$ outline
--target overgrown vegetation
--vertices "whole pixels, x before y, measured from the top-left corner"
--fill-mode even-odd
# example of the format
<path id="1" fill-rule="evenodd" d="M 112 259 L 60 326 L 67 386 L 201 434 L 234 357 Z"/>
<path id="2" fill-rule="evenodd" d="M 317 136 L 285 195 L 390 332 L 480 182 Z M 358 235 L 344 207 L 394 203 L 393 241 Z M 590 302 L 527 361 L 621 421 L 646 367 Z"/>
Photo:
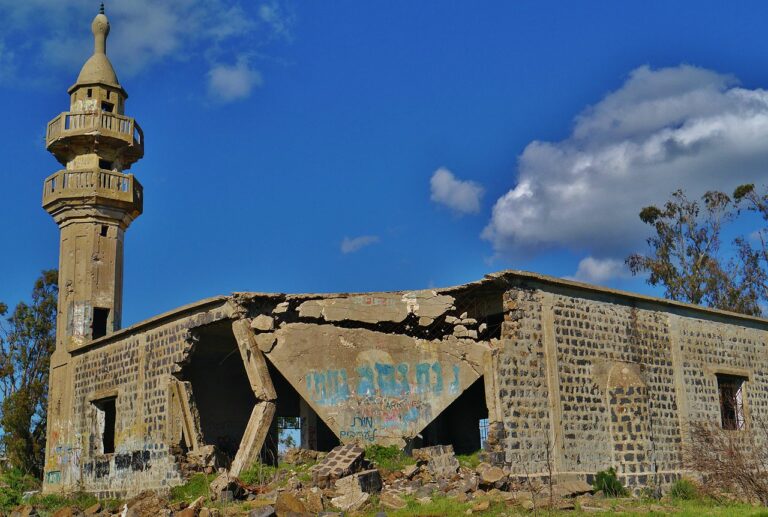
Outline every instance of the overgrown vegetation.
<path id="1" fill-rule="evenodd" d="M 702 474 L 711 488 L 720 491 L 737 493 L 748 500 L 757 501 L 764 506 L 768 506 L 768 452 L 763 445 L 768 438 L 768 429 L 764 422 L 755 419 L 751 430 L 743 431 L 726 430 L 714 423 L 692 423 L 690 432 L 691 440 L 684 457 L 687 467 Z"/>
<path id="2" fill-rule="evenodd" d="M 460 465 L 467 468 L 475 469 L 481 462 L 479 457 L 480 451 L 475 452 L 470 454 L 457 454 L 456 457 Z"/>
<path id="3" fill-rule="evenodd" d="M 403 450 L 396 446 L 391 446 L 371 445 L 365 448 L 365 458 L 374 463 L 375 466 L 385 472 L 393 472 L 403 469 L 406 465 L 411 465 L 416 463 L 414 459 L 406 454 Z"/>
<path id="4" fill-rule="evenodd" d="M 40 481 L 16 468 L 14 468 L 0 473 L 0 510 L 9 510 L 20 503 L 24 492 L 40 489 Z"/>
<path id="5" fill-rule="evenodd" d="M 240 480 L 247 485 L 261 485 L 270 483 L 277 478 L 280 467 L 265 464 L 261 462 L 256 462 L 241 473 L 239 477 Z"/>
<path id="6" fill-rule="evenodd" d="M 628 492 L 616 475 L 615 469 L 612 467 L 607 470 L 599 471 L 596 475 L 593 486 L 596 491 L 602 491 L 605 496 L 610 497 L 619 497 L 628 495 Z"/>
<path id="7" fill-rule="evenodd" d="M 0 319 L 0 429 L 0 444 L 10 465 L 14 468 L 38 478 L 42 477 L 45 448 L 48 384 L 50 357 L 55 347 L 57 293 L 57 270 L 44 271 L 35 282 L 30 304 L 20 301 L 4 322 Z M 8 313 L 8 306 L 0 302 L 0 317 Z"/>
<path id="8" fill-rule="evenodd" d="M 684 478 L 680 478 L 671 485 L 668 495 L 674 499 L 685 500 L 693 500 L 699 498 L 699 491 L 697 485 L 691 480 Z"/>
<path id="9" fill-rule="evenodd" d="M 201 473 L 197 473 L 192 476 L 182 485 L 171 488 L 170 493 L 170 499 L 175 502 L 190 502 L 202 496 L 208 498 L 210 495 L 209 485 L 217 475 L 213 474 L 208 475 Z"/>

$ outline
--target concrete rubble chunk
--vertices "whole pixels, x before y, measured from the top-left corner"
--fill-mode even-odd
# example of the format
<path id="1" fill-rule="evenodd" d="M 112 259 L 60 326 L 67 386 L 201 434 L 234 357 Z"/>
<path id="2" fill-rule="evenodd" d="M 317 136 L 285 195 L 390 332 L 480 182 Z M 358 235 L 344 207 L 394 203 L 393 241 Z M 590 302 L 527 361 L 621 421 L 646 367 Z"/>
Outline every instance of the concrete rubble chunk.
<path id="1" fill-rule="evenodd" d="M 278 304 L 277 304 L 273 311 L 272 310 L 273 314 L 283 314 L 287 312 L 289 308 L 289 302 L 282 302 Z"/>
<path id="2" fill-rule="evenodd" d="M 379 500 L 380 504 L 386 508 L 393 510 L 396 510 L 404 508 L 407 506 L 407 502 L 399 495 L 395 492 L 391 491 L 385 491 L 380 494 Z"/>
<path id="3" fill-rule="evenodd" d="M 449 324 L 456 324 L 459 322 L 459 318 L 454 317 L 456 316 L 447 315 L 445 318 L 445 322 Z"/>
<path id="4" fill-rule="evenodd" d="M 316 461 L 324 455 L 324 453 L 314 450 L 294 447 L 288 449 L 284 452 L 282 461 L 287 464 L 295 465 L 299 465 L 314 462 Z"/>
<path id="5" fill-rule="evenodd" d="M 321 490 L 317 487 L 313 487 L 305 492 L 304 497 L 304 501 L 306 509 L 309 513 L 318 514 L 324 511 L 324 505 L 323 494 Z"/>
<path id="6" fill-rule="evenodd" d="M 370 498 L 370 494 L 363 492 L 357 492 L 359 493 L 348 494 L 332 498 L 331 502 L 334 507 L 345 512 L 350 511 L 355 511 L 361 508 Z"/>
<path id="7" fill-rule="evenodd" d="M 582 480 L 570 480 L 556 483 L 553 487 L 553 494 L 558 497 L 574 497 L 586 494 L 591 494 L 594 490 L 593 486 Z"/>
<path id="8" fill-rule="evenodd" d="M 74 517 L 82 515 L 78 510 L 74 509 L 70 506 L 65 507 L 61 508 L 54 512 L 50 517 Z"/>
<path id="9" fill-rule="evenodd" d="M 84 515 L 89 516 L 98 514 L 102 509 L 102 505 L 98 502 L 93 505 L 89 507 L 84 510 Z"/>
<path id="10" fill-rule="evenodd" d="M 331 450 L 321 463 L 318 464 L 313 471 L 313 481 L 315 485 L 321 488 L 329 488 L 336 480 L 354 473 L 363 469 L 364 463 L 364 449 L 355 444 L 346 444 L 338 446 Z"/>
<path id="11" fill-rule="evenodd" d="M 250 326 L 252 329 L 264 332 L 269 331 L 274 329 L 274 319 L 270 316 L 260 314 L 254 318 L 251 322 Z"/>
<path id="12" fill-rule="evenodd" d="M 276 342 L 276 338 L 275 334 L 271 333 L 260 333 L 255 336 L 255 340 L 257 344 L 258 349 L 265 353 L 269 353 L 273 349 Z"/>
<path id="13" fill-rule="evenodd" d="M 421 316 L 423 317 L 420 317 L 418 322 L 420 326 L 424 327 L 428 327 L 434 323 L 434 319 L 433 318 L 425 317 Z"/>
<path id="14" fill-rule="evenodd" d="M 455 456 L 452 445 L 437 445 L 435 446 L 427 447 L 413 450 L 412 455 L 417 461 L 419 465 L 426 465 L 427 470 L 434 476 L 439 477 L 451 478 L 459 471 L 459 463 Z"/>
<path id="15" fill-rule="evenodd" d="M 272 517 L 276 516 L 275 508 L 269 505 L 251 510 L 248 514 L 248 517 Z"/>
<path id="16" fill-rule="evenodd" d="M 282 515 L 292 513 L 306 513 L 307 509 L 303 502 L 294 494 L 287 491 L 279 493 L 276 500 L 275 510 L 278 515 Z"/>
<path id="17" fill-rule="evenodd" d="M 492 466 L 488 466 L 488 467 L 479 472 L 481 484 L 484 485 L 494 485 L 502 480 L 506 477 L 504 472 L 501 468 Z"/>
<path id="18" fill-rule="evenodd" d="M 335 483 L 336 492 L 346 493 L 360 491 L 370 493 L 377 493 L 381 491 L 382 487 L 382 479 L 380 473 L 377 469 L 369 469 L 338 479 Z"/>

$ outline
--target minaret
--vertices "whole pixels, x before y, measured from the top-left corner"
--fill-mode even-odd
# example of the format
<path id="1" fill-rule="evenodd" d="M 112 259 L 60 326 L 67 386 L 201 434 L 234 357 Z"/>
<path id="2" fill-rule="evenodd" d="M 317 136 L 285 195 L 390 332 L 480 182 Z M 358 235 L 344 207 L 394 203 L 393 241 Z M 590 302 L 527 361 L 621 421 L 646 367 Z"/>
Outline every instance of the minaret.
<path id="1" fill-rule="evenodd" d="M 106 39 L 111 28 L 102 6 L 100 13 L 93 19 L 94 52 L 84 65 L 74 85 L 69 88 L 70 111 L 62 113 L 47 124 L 46 147 L 65 168 L 47 178 L 44 185 L 43 206 L 53 217 L 61 230 L 59 274 L 59 316 L 57 330 L 57 346 L 71 349 L 119 329 L 121 324 L 121 311 L 124 231 L 142 211 L 142 188 L 133 175 L 123 172 L 143 156 L 143 134 L 134 119 L 124 116 L 126 95 L 106 54 Z"/>
<path id="2" fill-rule="evenodd" d="M 143 156 L 143 134 L 135 120 L 123 115 L 127 93 L 120 84 L 106 53 L 106 41 L 110 27 L 103 5 L 91 25 L 94 38 L 94 52 L 84 65 L 74 85 L 69 88 L 70 108 L 48 123 L 46 135 L 46 147 L 64 167 L 44 181 L 43 206 L 60 228 L 59 286 L 56 349 L 51 360 L 45 488 L 73 482 L 65 473 L 57 470 L 50 451 L 77 447 L 69 433 L 67 422 L 70 418 L 72 381 L 70 367 L 72 352 L 94 340 L 118 330 L 121 325 L 123 278 L 123 247 L 124 233 L 133 220 L 142 213 L 143 202 L 142 187 L 134 176 L 123 172 Z"/>

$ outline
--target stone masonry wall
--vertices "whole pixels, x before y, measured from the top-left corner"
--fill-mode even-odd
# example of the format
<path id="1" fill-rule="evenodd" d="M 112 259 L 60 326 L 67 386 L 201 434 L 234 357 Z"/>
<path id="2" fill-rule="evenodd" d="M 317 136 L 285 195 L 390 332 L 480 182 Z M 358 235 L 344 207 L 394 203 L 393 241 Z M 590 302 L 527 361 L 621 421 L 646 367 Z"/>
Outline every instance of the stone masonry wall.
<path id="1" fill-rule="evenodd" d="M 60 484 L 67 490 L 83 488 L 102 497 L 120 497 L 137 493 L 144 489 L 166 489 L 182 482 L 175 458 L 171 455 L 166 422 L 169 396 L 168 383 L 189 345 L 190 329 L 226 317 L 226 308 L 222 305 L 160 323 L 140 332 L 131 333 L 73 357 L 73 419 L 70 423 L 74 444 L 57 443 L 50 448 L 46 482 Z M 102 454 L 95 401 L 116 396 L 115 453 Z"/>
<path id="2" fill-rule="evenodd" d="M 716 374 L 725 374 L 745 377 L 744 406 L 749 434 L 768 414 L 768 356 L 765 352 L 766 323 L 742 320 L 725 315 L 681 307 L 669 307 L 603 292 L 580 291 L 569 286 L 521 283 L 504 294 L 505 318 L 496 374 L 503 430 L 498 432 L 507 468 L 518 475 L 546 476 L 550 471 L 559 476 L 576 476 L 590 481 L 596 472 L 613 466 L 626 484 L 633 487 L 666 485 L 684 472 L 683 454 L 690 422 L 707 422 L 720 426 L 720 409 Z"/>

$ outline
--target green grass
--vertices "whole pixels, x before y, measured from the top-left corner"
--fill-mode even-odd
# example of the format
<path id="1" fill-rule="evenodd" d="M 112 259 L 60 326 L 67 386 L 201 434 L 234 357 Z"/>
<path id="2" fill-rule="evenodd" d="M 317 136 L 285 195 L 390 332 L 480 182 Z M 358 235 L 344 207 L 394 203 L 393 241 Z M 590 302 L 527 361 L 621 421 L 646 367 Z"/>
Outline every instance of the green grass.
<path id="1" fill-rule="evenodd" d="M 206 475 L 201 473 L 198 473 L 189 478 L 187 482 L 181 485 L 171 488 L 170 493 L 170 499 L 174 502 L 191 502 L 202 496 L 207 499 L 210 495 L 209 488 L 209 484 L 216 478 L 215 474 Z"/>
<path id="2" fill-rule="evenodd" d="M 281 468 L 278 466 L 267 465 L 260 462 L 256 462 L 240 473 L 239 479 L 244 483 L 248 485 L 257 485 L 268 484 L 275 480 Z"/>
<path id="3" fill-rule="evenodd" d="M 470 454 L 464 454 L 456 455 L 460 465 L 467 468 L 474 469 L 480 464 L 480 460 L 479 455 L 481 451 L 477 451 Z"/>
<path id="4" fill-rule="evenodd" d="M 682 478 L 675 481 L 672 485 L 669 491 L 669 496 L 674 499 L 687 500 L 693 500 L 698 498 L 699 492 L 697 485 L 689 479 Z"/>
<path id="5" fill-rule="evenodd" d="M 414 459 L 406 454 L 403 450 L 396 446 L 390 446 L 370 445 L 365 450 L 365 458 L 373 462 L 376 467 L 386 472 L 392 472 L 400 470 L 407 466 L 416 463 Z"/>
<path id="6" fill-rule="evenodd" d="M 12 469 L 0 472 L 0 510 L 9 510 L 20 504 L 24 491 L 39 490 L 41 485 L 40 480 L 25 474 L 17 469 Z"/>

